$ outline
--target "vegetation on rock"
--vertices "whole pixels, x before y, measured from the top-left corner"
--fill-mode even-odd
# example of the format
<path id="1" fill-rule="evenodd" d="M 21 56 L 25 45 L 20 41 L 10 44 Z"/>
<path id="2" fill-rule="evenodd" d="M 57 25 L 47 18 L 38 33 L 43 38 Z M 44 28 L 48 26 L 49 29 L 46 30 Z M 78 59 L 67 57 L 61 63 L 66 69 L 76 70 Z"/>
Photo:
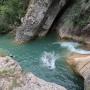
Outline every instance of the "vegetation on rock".
<path id="1" fill-rule="evenodd" d="M 23 16 L 25 12 L 24 5 L 24 1 L 22 0 L 0 0 L 0 34 L 6 33 L 11 30 L 16 26 L 20 24 L 22 22 L 20 20 L 22 16 Z"/>

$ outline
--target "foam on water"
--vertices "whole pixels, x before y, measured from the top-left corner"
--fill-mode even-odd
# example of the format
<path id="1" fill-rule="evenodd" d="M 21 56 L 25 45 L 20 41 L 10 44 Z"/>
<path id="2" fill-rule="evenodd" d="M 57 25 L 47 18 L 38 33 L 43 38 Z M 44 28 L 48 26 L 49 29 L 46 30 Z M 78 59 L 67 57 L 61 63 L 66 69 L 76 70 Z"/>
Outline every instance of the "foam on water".
<path id="1" fill-rule="evenodd" d="M 58 55 L 55 54 L 55 52 L 47 52 L 45 50 L 41 57 L 41 60 L 44 66 L 45 66 L 49 69 L 55 69 L 56 65 L 55 67 L 55 61 L 59 58 Z"/>
<path id="2" fill-rule="evenodd" d="M 84 50 L 80 48 L 76 48 L 79 46 L 80 46 L 80 44 L 75 42 L 57 42 L 53 44 L 60 44 L 61 47 L 65 47 L 72 52 L 78 53 L 81 54 L 90 54 L 90 51 Z"/>

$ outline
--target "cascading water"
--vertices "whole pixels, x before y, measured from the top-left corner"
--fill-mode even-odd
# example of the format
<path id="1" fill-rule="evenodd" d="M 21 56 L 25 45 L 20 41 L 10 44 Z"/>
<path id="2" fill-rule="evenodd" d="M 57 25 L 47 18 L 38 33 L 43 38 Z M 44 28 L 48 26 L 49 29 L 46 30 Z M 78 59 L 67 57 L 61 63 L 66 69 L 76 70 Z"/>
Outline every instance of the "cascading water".
<path id="1" fill-rule="evenodd" d="M 72 52 L 78 53 L 81 54 L 90 54 L 90 51 L 84 50 L 76 47 L 79 47 L 81 45 L 79 43 L 73 42 L 57 42 L 53 44 L 58 44 L 62 47 L 66 48 Z"/>
<path id="2" fill-rule="evenodd" d="M 55 67 L 55 61 L 59 58 L 58 55 L 55 54 L 55 52 L 46 52 L 46 51 L 42 54 L 41 58 L 43 65 L 47 67 L 47 68 L 51 70 L 54 69 L 55 69 L 56 65 Z"/>

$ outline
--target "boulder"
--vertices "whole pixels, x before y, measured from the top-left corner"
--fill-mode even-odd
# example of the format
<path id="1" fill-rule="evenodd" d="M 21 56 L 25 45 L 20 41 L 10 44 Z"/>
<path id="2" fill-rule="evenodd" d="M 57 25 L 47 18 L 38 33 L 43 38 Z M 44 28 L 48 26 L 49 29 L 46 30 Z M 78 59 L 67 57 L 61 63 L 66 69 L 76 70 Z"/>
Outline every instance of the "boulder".
<path id="1" fill-rule="evenodd" d="M 73 68 L 73 70 L 83 77 L 85 82 L 85 90 L 90 90 L 90 55 L 82 55 L 78 54 L 74 54 L 70 56 L 68 61 L 69 65 Z"/>

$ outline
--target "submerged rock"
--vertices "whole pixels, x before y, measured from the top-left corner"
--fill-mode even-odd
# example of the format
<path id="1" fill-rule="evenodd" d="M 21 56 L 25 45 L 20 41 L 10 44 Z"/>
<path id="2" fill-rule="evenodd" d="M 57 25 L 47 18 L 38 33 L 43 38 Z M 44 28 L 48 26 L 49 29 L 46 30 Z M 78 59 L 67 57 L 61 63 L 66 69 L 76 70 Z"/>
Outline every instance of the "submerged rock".
<path id="1" fill-rule="evenodd" d="M 34 75 L 30 72 L 31 73 L 24 73 L 21 68 L 19 64 L 14 60 L 10 57 L 8 56 L 4 56 L 6 57 L 0 57 L 0 90 L 66 90 L 65 88 L 59 85 L 52 83 L 47 82 L 41 79 L 40 79 Z"/>
<path id="2" fill-rule="evenodd" d="M 73 70 L 83 77 L 85 82 L 85 88 L 84 86 L 85 90 L 90 90 L 90 55 L 83 55 L 75 54 L 70 56 L 68 61 L 69 65 L 73 68 Z"/>

